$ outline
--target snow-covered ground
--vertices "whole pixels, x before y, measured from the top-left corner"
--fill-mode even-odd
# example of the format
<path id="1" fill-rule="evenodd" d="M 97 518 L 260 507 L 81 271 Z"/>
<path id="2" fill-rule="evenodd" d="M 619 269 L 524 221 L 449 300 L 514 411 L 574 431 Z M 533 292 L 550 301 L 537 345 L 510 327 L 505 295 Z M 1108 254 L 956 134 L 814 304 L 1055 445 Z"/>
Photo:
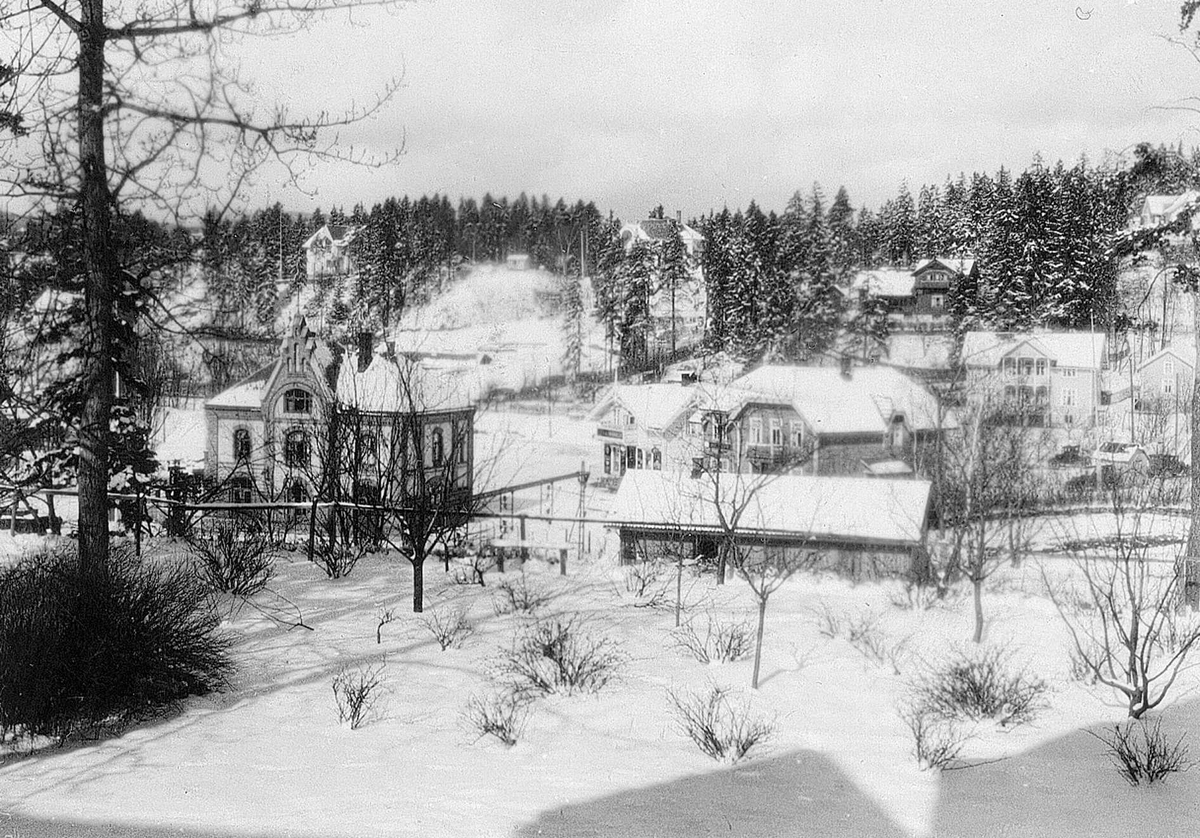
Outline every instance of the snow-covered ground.
<path id="1" fill-rule="evenodd" d="M 476 630 L 461 649 L 441 651 L 418 617 L 409 613 L 411 571 L 403 561 L 369 556 L 347 580 L 331 581 L 297 557 L 282 559 L 272 593 L 231 611 L 224 627 L 236 638 L 237 675 L 227 693 L 190 700 L 176 712 L 107 740 L 55 748 L 0 764 L 0 810 L 14 814 L 21 835 L 121 835 L 454 836 L 941 835 L 1118 835 L 1151 829 L 1156 836 L 1190 836 L 1200 815 L 1200 772 L 1183 773 L 1149 789 L 1127 786 L 1088 731 L 1123 720 L 1122 705 L 1111 692 L 1071 680 L 1066 633 L 1043 589 L 1041 567 L 1060 577 L 1070 564 L 1048 555 L 989 581 L 983 604 L 990 619 L 985 643 L 1009 648 L 1015 662 L 1051 683 L 1047 705 L 1031 724 L 1004 730 L 980 724 L 963 755 L 977 766 L 941 774 L 918 771 L 908 732 L 896 712 L 924 664 L 970 646 L 971 599 L 961 595 L 928 611 L 904 608 L 900 582 L 854 583 L 835 577 L 795 577 L 772 598 L 767 618 L 761 689 L 749 691 L 751 661 L 703 666 L 673 646 L 671 610 L 637 607 L 610 558 L 574 562 L 566 578 L 539 560 L 507 573 L 554 595 L 544 614 L 583 614 L 590 632 L 613 639 L 626 659 L 618 680 L 596 695 L 544 698 L 535 703 L 522 738 L 511 750 L 470 730 L 461 716 L 469 696 L 487 694 L 494 664 L 521 628 L 523 618 L 493 610 L 499 574 L 489 573 L 487 587 L 457 585 L 433 562 L 426 567 L 427 614 L 464 608 Z M 666 691 L 703 689 L 709 682 L 729 687 L 757 713 L 774 720 L 775 736 L 757 758 L 732 768 L 707 759 L 676 729 Z M 376 715 L 358 731 L 338 723 L 330 681 L 341 668 L 381 665 L 386 692 Z M 752 619 L 755 605 L 745 583 L 685 578 L 684 591 L 691 618 Z M 822 611 L 850 620 L 870 618 L 899 665 L 876 663 L 841 638 L 829 639 L 818 630 Z M 1188 671 L 1158 714 L 1171 733 L 1195 730 L 1200 718 L 1197 672 Z M 1109 529 L 1105 516 L 1076 516 L 1069 530 Z M 383 609 L 397 614 L 376 644 L 377 617 Z M 288 628 L 297 608 L 312 631 Z"/>

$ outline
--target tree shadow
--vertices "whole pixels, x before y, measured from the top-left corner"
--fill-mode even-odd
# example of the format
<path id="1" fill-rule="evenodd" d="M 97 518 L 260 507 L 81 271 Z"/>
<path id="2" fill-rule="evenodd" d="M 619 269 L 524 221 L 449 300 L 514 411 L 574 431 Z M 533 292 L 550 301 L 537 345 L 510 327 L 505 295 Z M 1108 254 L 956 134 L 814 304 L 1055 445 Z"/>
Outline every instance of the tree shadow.
<path id="1" fill-rule="evenodd" d="M 1090 734 L 1113 730 L 1111 724 L 1083 727 L 1036 747 L 994 763 L 941 774 L 939 801 L 933 824 L 933 835 L 1096 836 L 1140 834 L 1150 829 L 1157 838 L 1196 835 L 1200 827 L 1200 769 L 1172 775 L 1159 783 L 1132 787 L 1110 762 L 1103 743 Z M 1200 702 L 1193 701 L 1174 705 L 1146 717 L 1150 725 L 1161 718 L 1163 732 L 1173 744 L 1180 735 L 1200 728 Z"/>
<path id="2" fill-rule="evenodd" d="M 904 836 L 908 833 L 896 824 L 848 778 L 828 756 L 815 751 L 799 750 L 743 765 L 622 792 L 544 812 L 515 831 L 515 836 L 555 836 L 559 838 L 587 838 L 622 835 L 662 838 L 696 838 L 707 835 L 735 835 L 741 838 L 777 838 L 781 836 Z"/>

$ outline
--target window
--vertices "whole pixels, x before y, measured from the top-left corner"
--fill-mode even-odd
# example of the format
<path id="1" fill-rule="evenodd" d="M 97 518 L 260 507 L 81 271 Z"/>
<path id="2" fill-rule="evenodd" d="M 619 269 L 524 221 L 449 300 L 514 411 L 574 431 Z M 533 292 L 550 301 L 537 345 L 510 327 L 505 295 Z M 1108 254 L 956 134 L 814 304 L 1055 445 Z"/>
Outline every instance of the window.
<path id="1" fill-rule="evenodd" d="M 1018 396 L 1019 404 L 1023 406 L 1029 405 L 1033 399 L 1033 388 L 1026 386 L 1020 386 L 1018 392 Z"/>
<path id="2" fill-rule="evenodd" d="M 1036 359 L 1036 374 L 1039 376 L 1045 376 L 1047 369 L 1047 364 L 1046 359 L 1042 358 Z"/>
<path id="3" fill-rule="evenodd" d="M 651 454 L 651 465 L 654 470 L 662 470 L 662 454 L 659 448 L 653 448 Z"/>
<path id="4" fill-rule="evenodd" d="M 457 463 L 462 464 L 467 462 L 467 457 L 469 445 L 468 434 L 468 424 L 464 421 L 457 421 L 454 425 L 454 439 L 453 443 L 454 447 L 453 455 Z"/>
<path id="5" fill-rule="evenodd" d="M 903 449 L 906 441 L 906 432 L 903 415 L 898 415 L 893 417 L 890 438 L 890 446 L 897 449 Z"/>
<path id="6" fill-rule="evenodd" d="M 1161 381 L 1161 390 L 1164 395 L 1171 395 L 1173 392 L 1173 379 L 1169 378 L 1163 378 Z"/>
<path id="7" fill-rule="evenodd" d="M 1069 406 L 1074 406 L 1076 402 L 1075 398 L 1076 394 L 1074 389 L 1070 388 L 1065 388 L 1061 391 L 1060 400 L 1060 406 L 1068 407 Z"/>
<path id="8" fill-rule="evenodd" d="M 794 447 L 799 448 L 803 448 L 804 441 L 803 424 L 797 421 L 790 422 L 790 434 Z"/>
<path id="9" fill-rule="evenodd" d="M 1019 374 L 1022 376 L 1032 375 L 1034 366 L 1032 358 L 1019 358 Z"/>
<path id="10" fill-rule="evenodd" d="M 285 392 L 284 397 L 284 412 L 292 414 L 307 414 L 311 413 L 312 403 L 312 397 L 307 391 L 295 388 Z"/>
<path id="11" fill-rule="evenodd" d="M 301 481 L 293 480 L 288 485 L 286 492 L 288 502 L 295 503 L 303 503 L 309 501 L 309 495 L 307 489 Z"/>
<path id="12" fill-rule="evenodd" d="M 763 430 L 762 419 L 759 417 L 755 417 L 750 420 L 750 436 L 749 443 L 752 445 L 762 444 L 763 438 Z"/>
<path id="13" fill-rule="evenodd" d="M 230 479 L 230 498 L 232 503 L 251 503 L 253 499 L 253 482 L 248 476 L 240 475 Z"/>
<path id="14" fill-rule="evenodd" d="M 305 467 L 310 464 L 310 456 L 307 435 L 301 430 L 294 430 L 287 433 L 284 445 L 284 459 L 287 466 L 292 468 Z"/>
<path id="15" fill-rule="evenodd" d="M 438 466 L 442 465 L 445 458 L 444 441 L 444 435 L 441 427 L 434 427 L 431 432 L 431 450 L 432 466 Z"/>
<path id="16" fill-rule="evenodd" d="M 1059 367 L 1060 372 L 1063 377 L 1075 377 L 1076 373 L 1076 370 L 1072 368 L 1065 368 Z"/>
<path id="17" fill-rule="evenodd" d="M 770 422 L 771 446 L 781 447 L 783 443 L 782 421 L 778 418 L 771 418 Z"/>
<path id="18" fill-rule="evenodd" d="M 1164 375 L 1173 376 L 1175 372 L 1174 361 L 1170 359 L 1166 359 L 1164 362 Z"/>
<path id="19" fill-rule="evenodd" d="M 360 463 L 369 465 L 377 462 L 379 447 L 378 439 L 374 433 L 368 432 L 364 432 L 359 436 L 358 443 L 358 447 Z"/>
<path id="20" fill-rule="evenodd" d="M 642 449 L 638 448 L 636 451 L 636 469 L 645 469 L 645 453 Z"/>
<path id="21" fill-rule="evenodd" d="M 234 459 L 240 462 L 248 461 L 251 454 L 251 438 L 249 430 L 244 428 L 237 428 L 233 434 L 233 451 Z"/>
<path id="22" fill-rule="evenodd" d="M 1015 401 L 1016 395 L 1016 387 L 1009 385 L 1004 388 L 1004 398 L 1006 402 L 1011 402 Z"/>
<path id="23" fill-rule="evenodd" d="M 625 463 L 624 468 L 631 469 L 636 468 L 637 450 L 634 446 L 627 446 L 625 450 Z"/>
<path id="24" fill-rule="evenodd" d="M 1048 389 L 1046 386 L 1037 386 L 1035 393 L 1035 401 L 1040 405 L 1044 405 L 1049 402 Z"/>
<path id="25" fill-rule="evenodd" d="M 1003 358 L 1003 370 L 1005 375 L 1016 375 L 1016 359 L 1009 357 Z"/>
<path id="26" fill-rule="evenodd" d="M 930 296 L 930 305 L 933 310 L 943 310 L 945 306 L 945 296 L 941 294 L 934 294 Z"/>

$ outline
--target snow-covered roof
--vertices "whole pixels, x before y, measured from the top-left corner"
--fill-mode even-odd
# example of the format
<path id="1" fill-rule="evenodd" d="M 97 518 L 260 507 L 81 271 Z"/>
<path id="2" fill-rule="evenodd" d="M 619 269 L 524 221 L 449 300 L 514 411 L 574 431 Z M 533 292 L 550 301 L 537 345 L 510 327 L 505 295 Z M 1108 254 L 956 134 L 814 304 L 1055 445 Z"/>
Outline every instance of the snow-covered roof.
<path id="1" fill-rule="evenodd" d="M 347 245 L 353 240 L 358 228 L 350 225 L 334 225 L 326 224 L 310 236 L 303 244 L 304 249 L 309 249 L 319 240 L 326 240 L 333 244 L 341 246 Z"/>
<path id="2" fill-rule="evenodd" d="M 1140 219 L 1140 223 L 1145 226 L 1169 223 L 1175 221 L 1184 209 L 1200 200 L 1200 192 L 1189 190 L 1177 195 L 1153 195 L 1147 196 L 1143 203 Z M 1193 227 L 1200 227 L 1200 214 L 1192 220 Z"/>
<path id="3" fill-rule="evenodd" d="M 900 332 L 887 337 L 887 360 L 890 365 L 899 367 L 917 369 L 949 369 L 953 339 L 950 335 L 913 332 Z"/>
<path id="4" fill-rule="evenodd" d="M 1103 444 L 1093 452 L 1092 457 L 1096 463 L 1130 464 L 1147 458 L 1145 452 L 1141 446 L 1134 443 L 1110 442 Z"/>
<path id="5" fill-rule="evenodd" d="M 632 238 L 645 241 L 659 241 L 667 239 L 676 234 L 686 243 L 704 241 L 703 235 L 688 225 L 674 219 L 664 218 L 652 218 L 627 224 L 622 229 L 622 235 L 628 234 Z"/>
<path id="6" fill-rule="evenodd" d="M 763 366 L 737 379 L 728 390 L 745 404 L 759 402 L 789 404 L 805 420 L 815 433 L 882 433 L 893 414 L 902 413 L 910 430 L 931 430 L 938 427 L 938 404 L 935 396 L 920 383 L 894 368 L 880 366 L 854 367 L 848 376 L 835 367 Z"/>
<path id="7" fill-rule="evenodd" d="M 470 408 L 472 404 L 458 377 L 440 369 L 431 369 L 402 357 L 387 357 L 376 353 L 365 370 L 359 372 L 356 353 L 351 350 L 342 363 L 338 372 L 336 396 L 340 403 L 363 411 L 387 413 L 400 412 L 427 412 Z"/>
<path id="8" fill-rule="evenodd" d="M 918 261 L 912 271 L 914 275 L 928 268 L 939 265 L 953 272 L 966 276 L 972 272 L 976 263 L 975 258 L 965 258 L 939 256 Z"/>
<path id="9" fill-rule="evenodd" d="M 266 388 L 279 362 L 278 360 L 264 366 L 246 378 L 206 401 L 205 408 L 261 409 Z"/>
<path id="10" fill-rule="evenodd" d="M 1098 332 L 1047 332 L 1027 334 L 978 331 L 968 333 L 963 337 L 962 360 L 968 366 L 996 367 L 1004 357 L 1020 346 L 1025 345 L 1057 362 L 1058 366 L 1100 370 L 1106 351 L 1106 334 Z"/>
<path id="11" fill-rule="evenodd" d="M 1151 356 L 1138 365 L 1139 371 L 1165 357 L 1173 357 L 1194 370 L 1195 364 L 1195 347 L 1185 344 L 1165 347 Z"/>
<path id="12" fill-rule="evenodd" d="M 728 517 L 737 507 L 745 506 L 739 521 L 739 531 L 749 534 L 797 535 L 820 540 L 906 545 L 918 545 L 923 535 L 931 484 L 922 480 L 882 480 L 874 478 L 779 475 L 720 474 L 719 481 L 710 475 L 692 479 L 666 472 L 636 470 L 625 473 L 608 514 L 613 526 L 624 524 L 721 532 L 719 506 Z"/>
<path id="13" fill-rule="evenodd" d="M 658 431 L 667 429 L 696 404 L 700 396 L 696 389 L 679 383 L 656 383 L 639 385 L 613 385 L 590 413 L 593 420 L 599 420 L 614 404 L 618 404 L 633 416 L 638 427 Z"/>
<path id="14" fill-rule="evenodd" d="M 871 294 L 881 297 L 905 297 L 912 296 L 915 284 L 915 280 L 912 272 L 900 269 L 876 269 L 859 271 L 851 281 L 850 288 L 855 291 L 865 288 Z"/>

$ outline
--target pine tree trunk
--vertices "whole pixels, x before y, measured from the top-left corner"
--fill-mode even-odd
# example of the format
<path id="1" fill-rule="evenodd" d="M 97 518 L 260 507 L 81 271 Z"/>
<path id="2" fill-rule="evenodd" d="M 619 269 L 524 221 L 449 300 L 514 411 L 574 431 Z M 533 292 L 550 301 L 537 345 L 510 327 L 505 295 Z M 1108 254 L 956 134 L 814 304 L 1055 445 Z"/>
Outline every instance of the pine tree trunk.
<path id="1" fill-rule="evenodd" d="M 758 623 L 756 637 L 755 655 L 752 679 L 752 688 L 758 690 L 762 649 L 765 623 L 765 616 L 767 605 L 767 597 L 764 595 L 759 597 Z"/>
<path id="2" fill-rule="evenodd" d="M 107 564 L 109 550 L 108 521 L 109 422 L 113 398 L 113 298 L 117 269 L 112 247 L 111 197 L 107 180 L 103 109 L 103 85 L 105 65 L 104 14 L 103 0 L 82 0 L 80 10 L 78 120 L 81 175 L 79 203 L 82 211 L 88 356 L 82 375 L 84 396 L 79 435 L 78 489 L 79 493 L 79 561 L 84 571 L 98 569 Z"/>
<path id="3" fill-rule="evenodd" d="M 984 626 L 984 617 L 982 603 L 982 594 L 983 580 L 981 576 L 977 575 L 973 582 L 973 594 L 975 625 L 973 637 L 973 642 L 977 644 L 982 643 L 982 638 Z"/>

